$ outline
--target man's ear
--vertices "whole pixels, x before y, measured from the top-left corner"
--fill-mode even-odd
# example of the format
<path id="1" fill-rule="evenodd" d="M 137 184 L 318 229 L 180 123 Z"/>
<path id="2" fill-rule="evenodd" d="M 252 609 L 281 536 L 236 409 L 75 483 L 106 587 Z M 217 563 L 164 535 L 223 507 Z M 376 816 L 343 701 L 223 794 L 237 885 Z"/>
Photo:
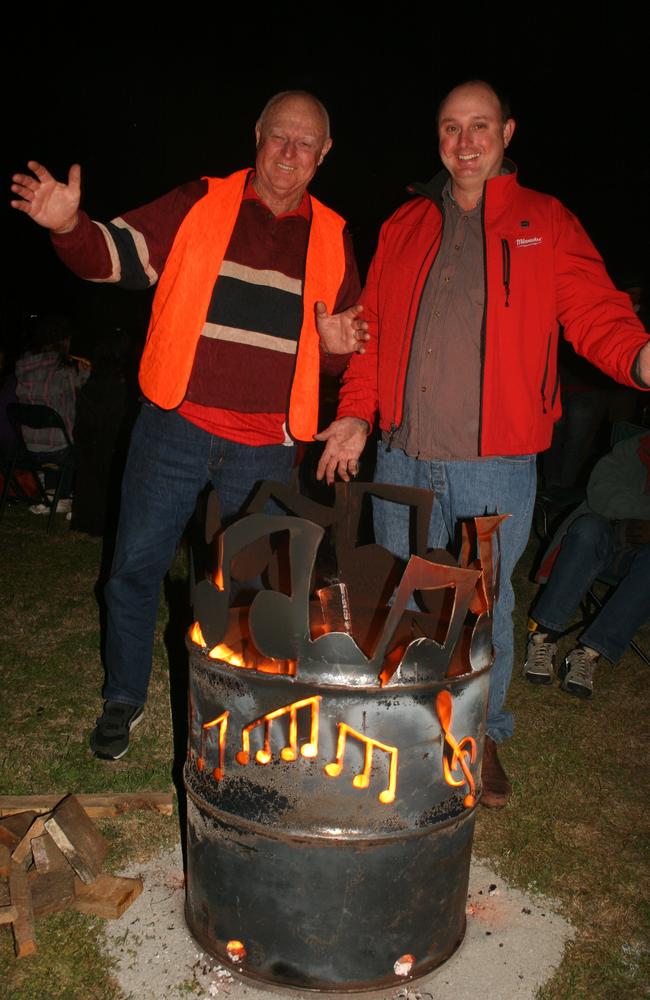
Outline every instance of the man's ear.
<path id="1" fill-rule="evenodd" d="M 505 149 L 508 146 L 514 133 L 516 127 L 516 123 L 513 118 L 509 118 L 505 123 L 503 128 L 504 146 Z"/>
<path id="2" fill-rule="evenodd" d="M 325 157 L 332 147 L 334 141 L 329 137 L 325 142 L 322 148 L 318 163 L 319 167 L 321 165 Z"/>

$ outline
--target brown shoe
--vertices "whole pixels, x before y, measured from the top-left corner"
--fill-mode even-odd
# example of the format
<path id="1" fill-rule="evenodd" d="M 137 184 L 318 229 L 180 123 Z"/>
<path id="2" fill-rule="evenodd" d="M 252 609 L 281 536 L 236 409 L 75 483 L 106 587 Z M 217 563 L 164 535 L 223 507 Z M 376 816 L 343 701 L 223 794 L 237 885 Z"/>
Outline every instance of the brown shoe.
<path id="1" fill-rule="evenodd" d="M 481 774 L 482 789 L 481 800 L 482 805 L 489 808 L 500 809 L 506 805 L 511 793 L 511 787 L 510 782 L 499 760 L 497 752 L 497 745 L 491 737 L 486 736 L 484 747 Z"/>

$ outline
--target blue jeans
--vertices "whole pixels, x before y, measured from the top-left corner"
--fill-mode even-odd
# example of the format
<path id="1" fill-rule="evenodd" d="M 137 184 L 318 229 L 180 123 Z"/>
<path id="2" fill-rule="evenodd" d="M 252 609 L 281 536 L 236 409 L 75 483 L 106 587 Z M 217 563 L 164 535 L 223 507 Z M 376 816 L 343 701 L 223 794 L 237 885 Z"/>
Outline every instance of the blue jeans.
<path id="1" fill-rule="evenodd" d="M 428 543 L 430 548 L 446 548 L 454 542 L 460 520 L 486 514 L 507 513 L 513 515 L 500 525 L 501 551 L 500 589 L 493 616 L 493 639 L 494 663 L 491 671 L 486 732 L 498 743 L 513 735 L 513 716 L 503 708 L 512 672 L 513 660 L 513 637 L 512 614 L 515 599 L 510 577 L 526 546 L 530 531 L 536 487 L 535 455 L 490 458 L 473 461 L 423 461 L 411 458 L 398 448 L 388 451 L 380 441 L 375 476 L 377 482 L 398 484 L 433 490 L 435 495 L 429 530 Z M 409 558 L 409 510 L 407 506 L 373 499 L 374 521 L 376 541 L 400 557 Z"/>
<path id="2" fill-rule="evenodd" d="M 650 616 L 650 544 L 622 548 L 617 543 L 614 528 L 609 520 L 595 513 L 585 513 L 573 521 L 564 537 L 548 582 L 538 598 L 532 613 L 534 620 L 543 627 L 560 633 L 568 626 L 587 591 L 600 574 L 620 577 L 617 587 L 580 638 L 581 643 L 598 652 L 614 663 L 620 658 L 637 630 Z"/>
<path id="3" fill-rule="evenodd" d="M 143 406 L 134 428 L 123 480 L 119 525 L 111 574 L 105 592 L 107 615 L 104 698 L 131 704 L 144 705 L 151 670 L 153 641 L 161 585 L 201 491 L 209 480 L 218 493 L 221 517 L 225 520 L 237 514 L 260 481 L 267 479 L 289 482 L 295 449 L 281 445 L 251 447 L 214 436 L 189 422 L 174 411 L 164 411 L 148 403 Z"/>

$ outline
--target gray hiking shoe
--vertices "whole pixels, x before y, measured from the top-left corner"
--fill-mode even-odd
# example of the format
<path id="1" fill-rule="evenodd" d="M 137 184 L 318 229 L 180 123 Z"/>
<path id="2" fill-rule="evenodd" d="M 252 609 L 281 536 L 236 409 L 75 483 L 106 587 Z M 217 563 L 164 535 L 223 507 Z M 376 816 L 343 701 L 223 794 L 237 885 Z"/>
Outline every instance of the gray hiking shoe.
<path id="1" fill-rule="evenodd" d="M 593 675 L 599 659 L 598 655 L 581 647 L 577 647 L 568 654 L 559 670 L 560 684 L 561 689 L 584 699 L 590 699 L 593 694 Z"/>
<path id="2" fill-rule="evenodd" d="M 549 685 L 553 683 L 555 678 L 555 661 L 557 650 L 557 644 L 547 640 L 544 633 L 532 633 L 528 641 L 526 658 L 523 670 L 525 678 L 532 683 L 540 685 Z"/>
<path id="3" fill-rule="evenodd" d="M 126 754 L 129 746 L 129 738 L 130 732 L 143 718 L 143 706 L 123 703 L 109 700 L 105 702 L 102 716 L 97 719 L 97 724 L 90 737 L 90 748 L 95 757 L 106 760 L 118 760 Z"/>

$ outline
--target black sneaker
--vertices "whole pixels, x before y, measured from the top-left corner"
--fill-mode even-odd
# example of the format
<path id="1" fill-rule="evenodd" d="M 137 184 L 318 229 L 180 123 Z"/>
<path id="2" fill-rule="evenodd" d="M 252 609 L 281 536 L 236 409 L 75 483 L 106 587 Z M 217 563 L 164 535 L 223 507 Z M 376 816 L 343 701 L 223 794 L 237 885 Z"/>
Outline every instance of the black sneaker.
<path id="1" fill-rule="evenodd" d="M 100 759 L 111 760 L 118 760 L 128 752 L 130 731 L 140 722 L 143 716 L 144 706 L 106 700 L 102 716 L 97 719 L 97 724 L 90 737 L 90 747 L 93 754 Z"/>

